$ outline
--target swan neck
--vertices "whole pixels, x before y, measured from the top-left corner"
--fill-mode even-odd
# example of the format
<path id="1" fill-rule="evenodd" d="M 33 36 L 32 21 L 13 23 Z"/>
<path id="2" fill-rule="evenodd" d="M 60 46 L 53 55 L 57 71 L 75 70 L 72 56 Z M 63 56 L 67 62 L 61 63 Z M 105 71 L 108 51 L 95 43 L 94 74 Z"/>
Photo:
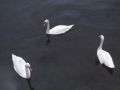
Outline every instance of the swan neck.
<path id="1" fill-rule="evenodd" d="M 48 20 L 46 32 L 48 34 L 49 33 L 50 25 Z"/>
<path id="2" fill-rule="evenodd" d="M 26 65 L 25 67 L 26 71 L 26 77 L 29 77 L 29 69 Z"/>
<path id="3" fill-rule="evenodd" d="M 101 38 L 101 41 L 98 49 L 102 49 L 102 47 L 104 40 L 105 39 Z"/>

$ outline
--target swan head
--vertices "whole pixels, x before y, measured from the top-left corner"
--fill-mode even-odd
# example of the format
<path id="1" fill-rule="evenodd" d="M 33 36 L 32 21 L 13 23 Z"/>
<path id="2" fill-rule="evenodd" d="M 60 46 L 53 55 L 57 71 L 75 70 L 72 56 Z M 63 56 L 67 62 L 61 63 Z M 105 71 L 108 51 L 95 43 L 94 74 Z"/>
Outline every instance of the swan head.
<path id="1" fill-rule="evenodd" d="M 104 36 L 102 35 L 98 36 L 102 39 L 104 39 Z"/>
<path id="2" fill-rule="evenodd" d="M 29 63 L 26 63 L 26 68 L 27 66 L 30 70 L 31 72 L 32 70 L 32 69 Z"/>
<path id="3" fill-rule="evenodd" d="M 45 26 L 49 21 L 47 18 L 46 20 L 45 20 L 43 25 Z"/>

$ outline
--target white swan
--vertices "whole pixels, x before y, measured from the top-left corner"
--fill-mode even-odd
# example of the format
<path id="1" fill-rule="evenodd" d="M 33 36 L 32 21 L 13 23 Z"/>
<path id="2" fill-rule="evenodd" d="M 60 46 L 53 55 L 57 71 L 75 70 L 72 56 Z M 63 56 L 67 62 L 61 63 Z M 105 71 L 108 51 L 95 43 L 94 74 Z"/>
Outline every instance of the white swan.
<path id="1" fill-rule="evenodd" d="M 32 71 L 30 64 L 25 62 L 22 58 L 13 54 L 12 53 L 12 57 L 14 68 L 14 70 L 23 78 L 28 79 L 32 76 L 31 75 L 30 71 Z"/>
<path id="2" fill-rule="evenodd" d="M 44 22 L 44 26 L 47 24 L 46 34 L 51 34 L 55 35 L 62 34 L 66 32 L 71 29 L 74 25 L 75 24 L 71 25 L 67 26 L 68 25 L 60 25 L 56 26 L 51 29 L 50 30 L 49 20 L 47 18 Z"/>
<path id="3" fill-rule="evenodd" d="M 115 68 L 112 58 L 108 52 L 103 50 L 102 47 L 104 40 L 104 36 L 102 35 L 98 36 L 101 38 L 101 42 L 97 50 L 97 55 L 99 60 L 101 64 L 103 64 L 110 68 Z"/>

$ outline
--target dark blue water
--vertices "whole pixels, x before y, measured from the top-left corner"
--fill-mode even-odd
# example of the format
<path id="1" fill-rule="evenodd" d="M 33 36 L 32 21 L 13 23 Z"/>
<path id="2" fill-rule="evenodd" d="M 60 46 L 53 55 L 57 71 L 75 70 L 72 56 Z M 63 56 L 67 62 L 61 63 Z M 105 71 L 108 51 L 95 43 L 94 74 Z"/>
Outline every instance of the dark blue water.
<path id="1" fill-rule="evenodd" d="M 120 0 L 18 0 L 1 0 L 0 3 L 0 90 L 32 90 L 33 87 L 36 90 L 120 90 Z M 95 65 L 96 51 L 99 45 L 100 39 L 97 37 L 102 34 L 105 36 L 105 41 L 103 47 L 104 50 L 110 52 L 116 67 L 113 71 L 113 75 L 110 74 L 105 68 L 101 67 L 99 68 Z M 32 75 L 30 82 L 31 86 L 29 84 L 25 79 L 19 77 L 13 69 L 12 57 L 11 56 L 12 52 L 13 53 L 18 56 L 21 56 L 26 61 L 30 63 L 33 70 Z M 50 35 L 48 39 L 45 33 L 46 27 L 43 27 L 43 23 L 45 19 L 49 19 L 51 28 L 57 25 L 66 25 L 75 24 L 71 31 L 67 33 L 62 35 L 54 36 Z"/>

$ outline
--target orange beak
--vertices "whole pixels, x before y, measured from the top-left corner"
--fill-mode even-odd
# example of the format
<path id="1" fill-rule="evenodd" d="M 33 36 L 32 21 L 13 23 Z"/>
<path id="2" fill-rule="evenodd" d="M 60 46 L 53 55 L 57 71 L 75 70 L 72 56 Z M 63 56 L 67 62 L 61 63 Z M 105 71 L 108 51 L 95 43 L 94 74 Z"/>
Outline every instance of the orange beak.
<path id="1" fill-rule="evenodd" d="M 44 22 L 43 26 L 47 25 L 46 24 L 46 22 Z"/>
<path id="2" fill-rule="evenodd" d="M 33 68 L 29 67 L 30 71 L 32 71 L 32 69 Z"/>

